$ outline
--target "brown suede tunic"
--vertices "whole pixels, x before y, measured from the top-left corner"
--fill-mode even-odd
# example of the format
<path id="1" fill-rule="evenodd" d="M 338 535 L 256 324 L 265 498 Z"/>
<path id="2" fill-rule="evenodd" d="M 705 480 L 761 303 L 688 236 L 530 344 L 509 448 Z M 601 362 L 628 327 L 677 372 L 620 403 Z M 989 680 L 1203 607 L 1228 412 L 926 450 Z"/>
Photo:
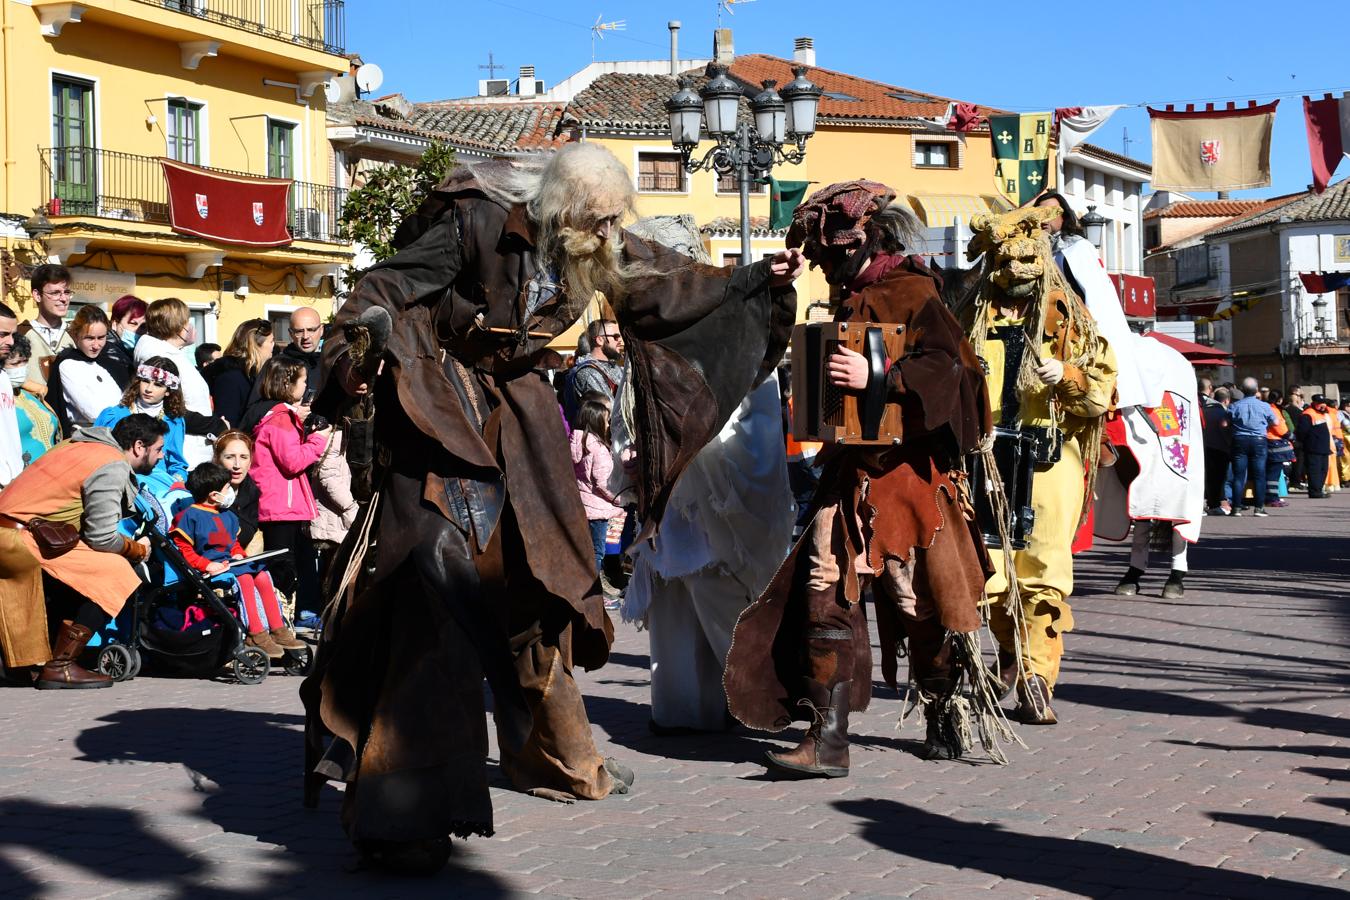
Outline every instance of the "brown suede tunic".
<path id="1" fill-rule="evenodd" d="M 824 474 L 812 506 L 823 509 L 838 501 L 847 540 L 835 551 L 847 599 L 855 604 L 861 593 L 855 561 L 861 555 L 874 572 L 889 558 L 908 561 L 923 556 L 915 567 L 914 590 L 931 598 L 945 629 L 964 634 L 978 629 L 981 620 L 978 606 L 989 570 L 988 555 L 960 497 L 953 474 L 992 426 L 983 373 L 959 325 L 939 298 L 940 279 L 920 260 L 912 256 L 843 302 L 835 319 L 904 324 L 907 354 L 892 366 L 890 400 L 903 408 L 904 438 L 901 446 L 877 450 L 833 445 L 822 451 Z M 803 578 L 804 544 L 800 540 L 761 598 L 740 617 L 730 651 L 725 681 L 731 711 L 741 722 L 756 728 L 778 731 L 803 715 L 798 684 L 803 677 L 799 649 L 791 635 Z M 857 616 L 851 708 L 865 709 L 870 696 L 872 662 L 861 614 Z M 894 658 L 882 662 L 889 678 L 894 676 Z M 883 640 L 883 652 L 893 654 L 896 641 Z M 878 622 L 890 632 L 894 619 Z"/>

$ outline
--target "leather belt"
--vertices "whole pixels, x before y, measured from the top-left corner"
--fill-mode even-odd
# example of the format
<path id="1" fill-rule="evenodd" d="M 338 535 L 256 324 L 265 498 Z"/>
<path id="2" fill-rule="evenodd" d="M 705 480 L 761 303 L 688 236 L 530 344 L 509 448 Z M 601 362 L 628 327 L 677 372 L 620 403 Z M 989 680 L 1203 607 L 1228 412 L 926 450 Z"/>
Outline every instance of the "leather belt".
<path id="1" fill-rule="evenodd" d="M 22 531 L 27 530 L 27 523 L 21 521 L 4 514 L 0 514 L 0 527 L 7 527 L 16 530 Z"/>

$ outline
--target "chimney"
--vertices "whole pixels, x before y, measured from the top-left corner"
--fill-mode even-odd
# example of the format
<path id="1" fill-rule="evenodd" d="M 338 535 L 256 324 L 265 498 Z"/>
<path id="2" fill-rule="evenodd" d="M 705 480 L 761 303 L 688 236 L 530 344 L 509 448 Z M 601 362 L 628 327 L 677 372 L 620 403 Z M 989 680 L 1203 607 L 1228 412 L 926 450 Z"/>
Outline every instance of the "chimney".
<path id="1" fill-rule="evenodd" d="M 794 48 L 793 61 L 798 64 L 812 67 L 816 66 L 816 56 L 814 46 L 814 41 L 812 37 L 797 37 L 794 42 Z"/>
<path id="2" fill-rule="evenodd" d="M 535 67 L 532 65 L 523 65 L 519 68 L 518 95 L 521 97 L 534 97 L 536 93 L 536 88 Z"/>
<path id="3" fill-rule="evenodd" d="M 681 22 L 677 20 L 672 20 L 667 23 L 670 34 L 670 75 L 673 77 L 679 75 L 678 52 L 678 33 L 681 27 Z"/>
<path id="4" fill-rule="evenodd" d="M 718 65 L 731 66 L 734 60 L 734 49 L 731 29 L 715 29 L 714 34 L 714 60 Z"/>

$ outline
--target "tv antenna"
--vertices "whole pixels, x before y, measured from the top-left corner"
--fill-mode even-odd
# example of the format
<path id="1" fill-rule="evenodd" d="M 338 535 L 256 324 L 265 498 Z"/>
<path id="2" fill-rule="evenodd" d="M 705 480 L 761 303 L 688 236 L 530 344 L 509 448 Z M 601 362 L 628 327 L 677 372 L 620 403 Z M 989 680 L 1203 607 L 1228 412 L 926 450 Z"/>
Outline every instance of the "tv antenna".
<path id="1" fill-rule="evenodd" d="M 738 3 L 744 4 L 745 3 L 754 2 L 754 0 L 717 0 L 717 27 L 721 28 L 721 20 L 723 9 L 730 15 L 734 15 L 734 11 L 733 6 Z"/>
<path id="2" fill-rule="evenodd" d="M 506 67 L 495 63 L 493 53 L 489 51 L 487 64 L 479 64 L 477 68 L 487 70 L 489 74 L 489 79 L 493 78 L 497 69 L 505 69 Z"/>
<path id="3" fill-rule="evenodd" d="M 596 22 L 591 27 L 592 60 L 594 63 L 596 56 L 596 39 L 604 40 L 604 32 L 609 31 L 621 31 L 626 30 L 626 20 L 618 20 L 610 22 L 602 22 L 603 14 L 597 16 Z"/>
<path id="4" fill-rule="evenodd" d="M 1136 140 L 1129 137 L 1127 128 L 1123 128 L 1122 144 L 1123 150 L 1123 155 L 1128 156 L 1129 154 L 1129 145 Z"/>

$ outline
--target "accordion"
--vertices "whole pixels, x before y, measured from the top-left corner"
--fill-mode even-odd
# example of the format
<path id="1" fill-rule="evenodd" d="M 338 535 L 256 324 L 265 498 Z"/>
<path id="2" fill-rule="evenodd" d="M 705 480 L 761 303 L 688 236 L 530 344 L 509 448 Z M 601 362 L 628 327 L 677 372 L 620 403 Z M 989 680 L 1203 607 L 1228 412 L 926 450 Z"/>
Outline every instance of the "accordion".
<path id="1" fill-rule="evenodd" d="M 887 373 L 890 366 L 904 355 L 904 325 L 864 322 L 800 323 L 795 327 L 792 337 L 793 436 L 798 440 L 830 442 L 853 445 L 888 445 L 900 443 L 903 437 L 900 407 L 895 404 L 887 404 Z M 867 360 L 869 371 L 867 386 L 860 392 L 845 390 L 834 385 L 829 377 L 828 359 L 841 346 L 860 354 Z"/>

